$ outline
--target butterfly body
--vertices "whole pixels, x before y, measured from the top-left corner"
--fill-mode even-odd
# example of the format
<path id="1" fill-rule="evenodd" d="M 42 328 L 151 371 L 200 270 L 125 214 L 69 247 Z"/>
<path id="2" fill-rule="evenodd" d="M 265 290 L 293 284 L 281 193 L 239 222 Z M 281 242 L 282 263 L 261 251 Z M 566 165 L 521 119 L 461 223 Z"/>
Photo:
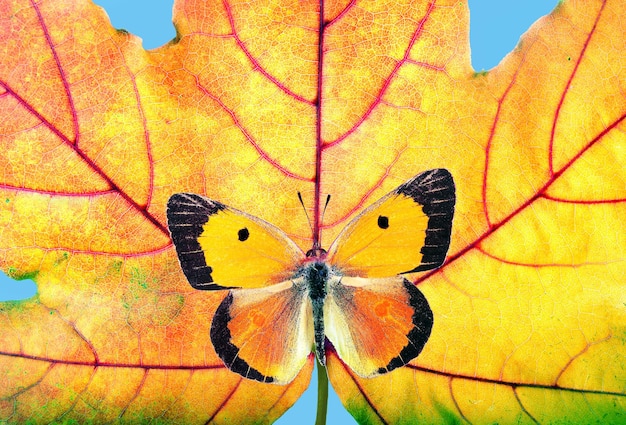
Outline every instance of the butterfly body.
<path id="1" fill-rule="evenodd" d="M 174 194 L 168 203 L 168 224 L 181 266 L 190 284 L 196 289 L 229 291 L 212 319 L 210 334 L 215 351 L 229 369 L 249 379 L 282 384 L 290 382 L 302 367 L 313 349 L 321 363 L 325 364 L 327 347 L 331 347 L 358 376 L 373 377 L 405 365 L 422 351 L 430 335 L 434 321 L 432 310 L 422 292 L 403 275 L 435 268 L 443 263 L 449 244 L 455 198 L 453 179 L 447 170 L 437 169 L 419 174 L 365 210 L 343 230 L 327 252 L 316 244 L 306 254 L 279 229 L 264 221 L 199 195 L 191 194 Z"/>
<path id="2" fill-rule="evenodd" d="M 325 350 L 324 343 L 325 339 L 324 318 L 323 308 L 328 290 L 329 281 L 333 281 L 338 278 L 337 273 L 330 268 L 325 262 L 317 260 L 306 264 L 299 272 L 303 278 L 300 281 L 303 285 L 309 300 L 310 300 L 313 319 L 313 325 L 315 349 L 317 357 L 322 364 L 325 364 Z M 296 278 L 294 282 L 299 281 Z"/>

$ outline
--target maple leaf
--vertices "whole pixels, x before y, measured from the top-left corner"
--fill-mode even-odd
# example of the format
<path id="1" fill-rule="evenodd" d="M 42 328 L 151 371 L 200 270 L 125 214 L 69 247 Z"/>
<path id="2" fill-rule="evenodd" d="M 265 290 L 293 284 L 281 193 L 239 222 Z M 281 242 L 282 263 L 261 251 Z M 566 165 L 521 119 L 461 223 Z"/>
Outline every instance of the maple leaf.
<path id="1" fill-rule="evenodd" d="M 211 317 L 225 294 L 194 291 L 184 279 L 165 225 L 165 204 L 170 195 L 180 191 L 202 193 L 280 226 L 306 251 L 312 239 L 294 193 L 302 192 L 326 246 L 354 214 L 419 171 L 445 166 L 457 181 L 457 206 L 449 260 L 440 270 L 413 277 L 434 311 L 434 328 L 422 354 L 406 367 L 374 379 L 359 379 L 330 352 L 327 365 L 331 382 L 351 413 L 362 423 L 468 422 L 623 422 L 626 387 L 625 247 L 626 175 L 624 71 L 620 58 L 626 49 L 625 8 L 619 1 L 567 1 L 531 29 L 515 52 L 490 73 L 476 75 L 470 67 L 466 3 L 456 1 L 330 2 L 210 2 L 176 1 L 173 11 L 178 38 L 164 47 L 146 53 L 135 36 L 112 29 L 104 12 L 89 2 L 2 0 L 0 4 L 0 200 L 0 266 L 14 277 L 35 277 L 39 292 L 34 300 L 0 304 L 0 420 L 17 423 L 141 421 L 239 423 L 273 422 L 308 386 L 313 357 L 291 385 L 277 386 L 246 380 L 226 369 L 213 351 L 208 332 Z M 327 192 L 334 195 L 323 224 L 320 220 L 320 197 Z"/>

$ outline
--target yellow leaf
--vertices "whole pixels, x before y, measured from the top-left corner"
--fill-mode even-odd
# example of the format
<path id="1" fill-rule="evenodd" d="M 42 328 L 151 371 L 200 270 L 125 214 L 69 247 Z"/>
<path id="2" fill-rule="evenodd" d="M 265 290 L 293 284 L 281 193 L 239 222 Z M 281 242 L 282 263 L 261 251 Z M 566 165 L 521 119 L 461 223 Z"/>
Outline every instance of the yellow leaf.
<path id="1" fill-rule="evenodd" d="M 407 367 L 372 380 L 359 379 L 338 360 L 328 363 L 331 381 L 351 413 L 362 423 L 436 423 L 448 420 L 475 423 L 622 423 L 626 417 L 626 267 L 626 233 L 622 218 L 626 212 L 626 142 L 623 132 L 626 102 L 621 94 L 626 75 L 618 60 L 626 45 L 623 28 L 626 11 L 620 2 L 563 2 L 551 15 L 542 19 L 523 38 L 518 49 L 486 76 L 454 72 L 447 67 L 429 87 L 450 87 L 450 92 L 434 90 L 431 100 L 446 105 L 445 99 L 461 99 L 463 107 L 449 101 L 447 105 L 459 112 L 442 114 L 457 121 L 427 140 L 436 146 L 455 143 L 444 163 L 460 181 L 453 244 L 446 266 L 415 279 L 431 305 L 435 319 L 432 334 L 421 355 Z M 428 129 L 438 120 L 436 112 L 426 113 L 421 128 Z M 448 8 L 440 25 L 454 27 L 454 15 Z M 415 62 L 427 61 L 428 53 L 412 48 Z M 417 73 L 405 77 L 424 92 Z"/>
<path id="2" fill-rule="evenodd" d="M 286 231 L 306 252 L 313 239 L 295 194 L 301 191 L 326 248 L 346 223 L 362 209 L 421 170 L 447 167 L 457 182 L 457 204 L 449 260 L 440 270 L 413 276 L 434 312 L 434 328 L 422 353 L 410 365 L 374 379 L 360 379 L 331 353 L 327 361 L 331 382 L 351 413 L 362 423 L 623 422 L 626 409 L 626 234 L 623 221 L 626 211 L 625 71 L 621 58 L 626 50 L 626 9 L 619 0 L 566 1 L 529 30 L 516 51 L 491 72 L 476 75 L 470 67 L 466 3 L 457 1 L 285 2 L 177 1 L 173 9 L 178 38 L 158 49 L 146 53 L 136 37 L 112 28 L 103 10 L 84 0 L 0 0 L 0 223 L 0 267 L 14 277 L 34 277 L 39 289 L 35 300 L 0 304 L 0 422 L 140 422 L 154 418 L 173 423 L 265 423 L 278 418 L 308 386 L 313 357 L 291 385 L 279 386 L 246 380 L 228 370 L 214 352 L 207 330 L 224 293 L 193 291 L 182 274 L 165 225 L 165 204 L 176 191 L 200 193 L 271 222 Z M 334 195 L 322 224 L 319 211 L 326 193 Z"/>

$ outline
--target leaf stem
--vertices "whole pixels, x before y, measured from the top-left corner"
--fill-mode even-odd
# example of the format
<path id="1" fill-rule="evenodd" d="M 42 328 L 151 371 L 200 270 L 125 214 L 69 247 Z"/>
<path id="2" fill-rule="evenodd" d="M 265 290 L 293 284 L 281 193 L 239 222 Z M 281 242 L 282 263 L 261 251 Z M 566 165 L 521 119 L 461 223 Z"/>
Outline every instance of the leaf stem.
<path id="1" fill-rule="evenodd" d="M 318 388 L 317 413 L 316 418 L 315 425 L 326 425 L 327 410 L 328 394 L 328 379 L 326 367 L 322 365 L 316 357 L 317 366 Z"/>

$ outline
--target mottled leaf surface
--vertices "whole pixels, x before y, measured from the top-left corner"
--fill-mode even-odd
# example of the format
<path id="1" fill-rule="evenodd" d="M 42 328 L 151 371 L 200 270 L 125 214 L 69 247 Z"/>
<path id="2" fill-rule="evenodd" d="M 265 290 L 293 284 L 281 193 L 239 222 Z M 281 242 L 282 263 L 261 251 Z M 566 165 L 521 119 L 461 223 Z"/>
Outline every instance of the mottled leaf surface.
<path id="1" fill-rule="evenodd" d="M 85 0 L 0 0 L 0 267 L 15 279 L 33 278 L 38 283 L 38 296 L 28 301 L 0 303 L 0 422 L 62 422 L 267 423 L 281 415 L 307 387 L 313 359 L 290 386 L 277 386 L 245 380 L 225 369 L 212 349 L 208 333 L 212 316 L 224 294 L 192 290 L 181 271 L 165 225 L 165 205 L 172 192 L 197 192 L 264 219 L 284 229 L 305 251 L 311 246 L 311 234 L 295 192 L 301 191 L 326 248 L 345 224 L 363 208 L 414 175 L 429 168 L 449 168 L 457 183 L 457 207 L 448 262 L 439 270 L 412 276 L 434 311 L 434 330 L 421 355 L 408 366 L 376 379 L 359 379 L 331 353 L 329 379 L 349 410 L 361 423 L 619 423 L 626 420 L 626 141 L 623 121 L 626 116 L 626 8 L 620 1 L 568 0 L 530 29 L 514 52 L 489 73 L 477 74 L 470 68 L 467 3 L 456 1 L 357 1 L 299 2 L 176 1 L 173 11 L 178 38 L 160 48 L 146 53 L 136 37 L 112 28 L 104 11 Z M 328 192 L 333 198 L 321 223 L 320 204 Z"/>

